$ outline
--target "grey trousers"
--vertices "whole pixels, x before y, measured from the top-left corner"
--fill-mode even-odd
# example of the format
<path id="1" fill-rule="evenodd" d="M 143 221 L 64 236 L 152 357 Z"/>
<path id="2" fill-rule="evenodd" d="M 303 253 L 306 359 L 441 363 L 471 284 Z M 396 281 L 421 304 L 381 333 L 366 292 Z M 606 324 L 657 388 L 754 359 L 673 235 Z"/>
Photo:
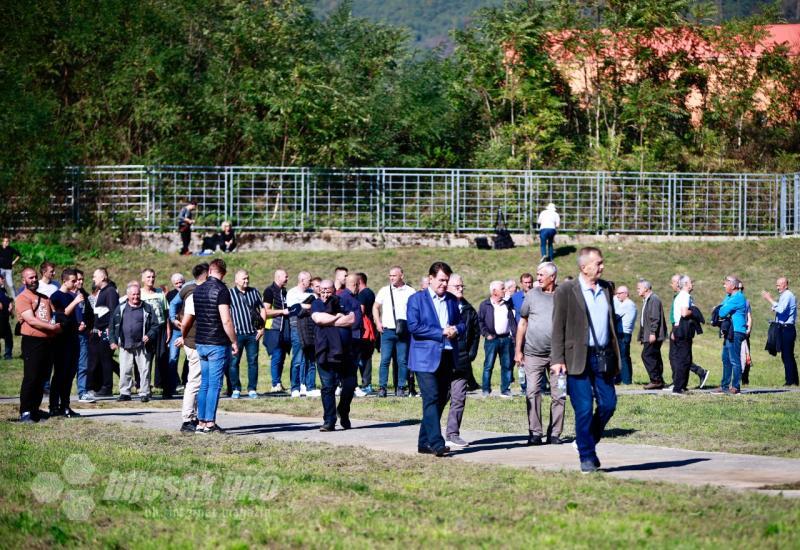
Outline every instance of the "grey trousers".
<path id="1" fill-rule="evenodd" d="M 551 391 L 550 421 L 546 434 L 550 436 L 560 437 L 563 429 L 566 397 L 558 397 L 557 376 L 549 373 L 550 361 L 549 357 L 528 356 L 524 355 L 524 368 L 526 376 L 526 399 L 530 434 L 541 436 L 545 434 L 542 425 L 541 405 L 542 401 L 541 388 L 541 377 L 549 374 L 550 385 Z"/>
<path id="2" fill-rule="evenodd" d="M 139 389 L 139 396 L 150 396 L 149 375 L 150 370 L 144 347 L 128 350 L 123 348 L 119 348 L 119 357 L 120 373 L 119 384 L 120 394 L 130 396 L 133 383 L 133 368 L 138 368 L 141 386 Z"/>
<path id="3" fill-rule="evenodd" d="M 189 422 L 197 418 L 197 397 L 201 382 L 201 370 L 200 359 L 196 349 L 184 345 L 184 349 L 188 362 L 188 371 L 187 380 L 184 389 L 182 405 L 182 421 Z"/>
<path id="4" fill-rule="evenodd" d="M 455 435 L 460 435 L 460 427 L 463 415 L 467 391 L 467 380 L 464 378 L 455 378 L 451 381 L 450 392 L 451 396 L 449 413 L 447 422 L 446 433 L 446 439 Z"/>
<path id="5" fill-rule="evenodd" d="M 13 279 L 13 273 L 12 269 L 0 269 L 0 271 L 3 275 L 5 280 L 5 284 L 6 292 L 7 296 L 13 300 L 16 295 L 16 290 L 14 286 Z"/>

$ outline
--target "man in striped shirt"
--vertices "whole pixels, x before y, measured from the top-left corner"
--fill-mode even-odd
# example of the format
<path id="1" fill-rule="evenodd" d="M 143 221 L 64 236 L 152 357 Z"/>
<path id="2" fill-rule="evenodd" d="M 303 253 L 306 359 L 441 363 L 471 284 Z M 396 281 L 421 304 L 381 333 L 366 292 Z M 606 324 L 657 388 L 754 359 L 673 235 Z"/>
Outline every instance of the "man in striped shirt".
<path id="1" fill-rule="evenodd" d="M 259 290 L 249 287 L 249 273 L 244 270 L 238 270 L 235 275 L 235 286 L 230 289 L 231 299 L 231 310 L 238 346 L 238 353 L 233 355 L 229 371 L 230 378 L 233 391 L 231 397 L 237 400 L 240 396 L 241 386 L 239 374 L 239 365 L 245 351 L 247 352 L 248 374 L 248 396 L 253 399 L 257 398 L 258 360 L 258 341 L 263 335 L 263 323 L 258 329 L 253 322 L 254 313 L 264 319 L 266 314 Z"/>

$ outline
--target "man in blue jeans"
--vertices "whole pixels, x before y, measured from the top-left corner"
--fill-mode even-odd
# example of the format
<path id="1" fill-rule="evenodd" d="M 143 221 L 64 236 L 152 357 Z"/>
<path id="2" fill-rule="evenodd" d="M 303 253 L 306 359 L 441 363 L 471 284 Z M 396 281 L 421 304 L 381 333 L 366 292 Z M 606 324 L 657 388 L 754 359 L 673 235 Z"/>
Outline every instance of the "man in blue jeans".
<path id="1" fill-rule="evenodd" d="M 415 293 L 414 289 L 405 283 L 403 269 L 399 266 L 392 266 L 389 271 L 389 285 L 382 287 L 376 296 L 372 311 L 374 320 L 381 339 L 381 357 L 379 371 L 379 390 L 378 397 L 387 397 L 389 366 L 393 358 L 398 372 L 398 382 L 394 394 L 399 397 L 405 397 L 408 383 L 408 356 L 409 334 L 398 333 L 397 326 L 405 326 L 407 317 L 406 310 L 409 298 Z"/>
<path id="2" fill-rule="evenodd" d="M 208 278 L 205 283 L 197 287 L 193 295 L 194 315 L 185 315 L 182 325 L 182 333 L 187 333 L 192 324 L 196 324 L 196 350 L 200 359 L 201 373 L 201 383 L 197 398 L 198 410 L 197 414 L 198 420 L 197 432 L 206 433 L 223 432 L 215 420 L 225 366 L 230 361 L 232 353 L 238 354 L 237 338 L 231 312 L 231 294 L 222 281 L 226 273 L 226 265 L 223 259 L 216 259 L 209 263 Z"/>
<path id="3" fill-rule="evenodd" d="M 316 365 L 314 357 L 304 349 L 298 328 L 298 315 L 303 310 L 310 311 L 311 307 L 309 298 L 314 296 L 311 290 L 311 274 L 307 271 L 301 271 L 298 275 L 298 284 L 286 293 L 286 304 L 290 312 L 289 320 L 291 333 L 291 349 L 292 353 L 290 367 L 290 385 L 291 397 L 295 398 L 308 395 L 315 396 L 321 395 L 316 389 Z"/>
<path id="4" fill-rule="evenodd" d="M 239 370 L 242 355 L 247 352 L 248 376 L 248 396 L 252 399 L 257 398 L 258 364 L 258 341 L 263 335 L 263 321 L 266 315 L 259 291 L 249 286 L 249 273 L 244 270 L 238 270 L 235 275 L 235 286 L 230 289 L 231 299 L 231 309 L 239 352 L 233 355 L 229 371 L 232 389 L 231 397 L 239 400 L 241 392 L 241 384 Z M 258 329 L 254 324 L 254 320 L 261 318 Z"/>
<path id="5" fill-rule="evenodd" d="M 500 388 L 502 397 L 511 397 L 510 387 L 512 376 L 512 366 L 514 354 L 514 336 L 516 332 L 516 323 L 514 311 L 510 301 L 504 300 L 505 287 L 503 281 L 496 280 L 490 284 L 490 296 L 479 305 L 478 320 L 481 334 L 484 338 L 484 347 L 485 357 L 482 384 L 482 391 L 484 398 L 491 393 L 491 378 L 495 360 L 499 358 L 501 370 L 501 379 Z"/>
<path id="6" fill-rule="evenodd" d="M 553 203 L 549 203 L 545 210 L 541 211 L 538 217 L 537 222 L 539 226 L 541 261 L 552 261 L 554 257 L 554 241 L 558 227 L 560 226 L 560 217 L 556 210 L 556 205 Z"/>
<path id="7" fill-rule="evenodd" d="M 600 278 L 604 268 L 602 253 L 598 248 L 585 247 L 578 252 L 579 275 L 576 279 L 566 281 L 558 287 L 554 296 L 553 329 L 551 344 L 551 374 L 567 373 L 567 392 L 575 414 L 575 430 L 581 472 L 586 474 L 597 471 L 601 466 L 596 452 L 596 446 L 602 437 L 604 429 L 615 411 L 617 399 L 613 380 L 619 371 L 619 353 L 613 302 L 613 284 Z"/>
<path id="8" fill-rule="evenodd" d="M 742 370 L 741 359 L 741 351 L 742 343 L 747 336 L 747 304 L 743 293 L 739 288 L 740 283 L 739 279 L 733 276 L 728 276 L 722 281 L 727 295 L 720 305 L 719 314 L 720 318 L 730 317 L 732 334 L 727 334 L 724 339 L 722 353 L 723 373 L 720 387 L 712 392 L 716 394 L 728 393 L 732 395 L 740 394 L 740 387 Z"/>
<path id="9" fill-rule="evenodd" d="M 263 302 L 266 312 L 266 317 L 264 339 L 264 345 L 270 357 L 270 361 L 272 384 L 271 392 L 282 392 L 284 388 L 281 382 L 284 364 L 287 353 L 291 348 L 291 331 L 289 321 L 289 311 L 286 298 L 287 294 L 286 286 L 288 279 L 288 273 L 282 269 L 277 269 L 274 274 L 273 283 L 263 292 Z"/>

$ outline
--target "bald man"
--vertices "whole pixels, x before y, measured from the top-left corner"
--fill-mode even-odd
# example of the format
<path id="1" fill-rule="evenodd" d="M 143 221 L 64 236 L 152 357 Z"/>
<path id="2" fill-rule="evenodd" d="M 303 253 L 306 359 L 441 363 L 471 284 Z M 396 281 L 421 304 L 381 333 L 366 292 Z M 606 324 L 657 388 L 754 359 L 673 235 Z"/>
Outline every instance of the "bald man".
<path id="1" fill-rule="evenodd" d="M 630 345 L 637 315 L 637 308 L 635 303 L 629 298 L 629 288 L 623 285 L 617 288 L 614 298 L 614 308 L 619 321 L 618 332 L 619 339 L 620 359 L 620 373 L 615 380 L 617 384 L 621 383 L 627 385 L 632 384 L 632 365 L 630 353 Z"/>
<path id="2" fill-rule="evenodd" d="M 263 292 L 263 302 L 266 313 L 264 344 L 271 359 L 272 392 L 279 392 L 284 391 L 281 381 L 285 357 L 291 348 L 291 329 L 289 323 L 289 311 L 286 298 L 287 294 L 286 285 L 288 281 L 288 273 L 282 269 L 277 269 L 274 274 L 273 283 Z"/>
<path id="3" fill-rule="evenodd" d="M 789 289 L 789 280 L 785 277 L 779 277 L 776 282 L 776 288 L 779 294 L 777 302 L 768 291 L 762 291 L 762 297 L 770 303 L 773 311 L 775 311 L 775 321 L 779 326 L 779 347 L 785 371 L 785 386 L 798 385 L 798 370 L 796 360 L 794 356 L 794 348 L 796 337 L 796 297 Z"/>

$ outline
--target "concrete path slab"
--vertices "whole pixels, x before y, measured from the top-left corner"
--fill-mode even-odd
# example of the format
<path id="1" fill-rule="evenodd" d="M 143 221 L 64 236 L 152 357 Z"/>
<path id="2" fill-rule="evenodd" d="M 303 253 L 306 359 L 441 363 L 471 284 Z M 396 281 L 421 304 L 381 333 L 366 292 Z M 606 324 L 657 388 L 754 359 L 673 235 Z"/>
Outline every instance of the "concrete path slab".
<path id="1" fill-rule="evenodd" d="M 760 490 L 766 486 L 800 482 L 800 459 L 695 451 L 654 446 L 601 442 L 597 449 L 604 473 L 616 478 L 688 484 L 693 486 L 712 485 L 737 490 Z M 319 432 L 321 419 L 262 413 L 239 413 L 220 411 L 217 419 L 229 436 L 326 443 L 339 446 L 353 446 L 401 454 L 416 454 L 418 421 L 389 422 L 352 420 L 353 429 L 327 433 Z M 451 458 L 479 464 L 492 464 L 552 471 L 578 471 L 579 463 L 575 449 L 570 444 L 526 447 L 527 436 L 466 429 L 461 436 L 472 444 L 468 447 L 454 451 Z M 119 408 L 115 409 L 80 409 L 85 418 L 100 421 L 126 423 L 176 432 L 180 426 L 180 413 L 178 409 Z M 786 497 L 800 497 L 800 489 L 780 492 Z M 186 437 L 226 437 L 222 435 L 189 435 Z"/>

